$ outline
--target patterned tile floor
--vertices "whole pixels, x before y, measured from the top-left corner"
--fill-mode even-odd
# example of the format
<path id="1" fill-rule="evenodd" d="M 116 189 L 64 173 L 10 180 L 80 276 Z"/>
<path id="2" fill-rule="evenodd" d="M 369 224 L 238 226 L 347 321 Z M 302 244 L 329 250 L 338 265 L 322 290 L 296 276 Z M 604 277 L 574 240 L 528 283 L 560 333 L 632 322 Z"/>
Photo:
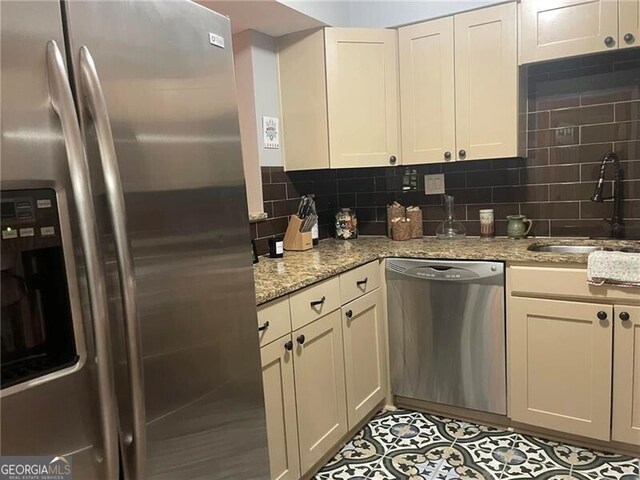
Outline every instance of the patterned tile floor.
<path id="1" fill-rule="evenodd" d="M 640 480 L 640 459 L 614 454 L 610 454 L 533 437 L 513 432 L 432 415 L 403 410 L 381 412 L 364 427 L 316 476 L 317 480 L 397 479 L 420 480 L 424 479 L 441 480 L 466 479 L 499 480 L 571 480 Z"/>

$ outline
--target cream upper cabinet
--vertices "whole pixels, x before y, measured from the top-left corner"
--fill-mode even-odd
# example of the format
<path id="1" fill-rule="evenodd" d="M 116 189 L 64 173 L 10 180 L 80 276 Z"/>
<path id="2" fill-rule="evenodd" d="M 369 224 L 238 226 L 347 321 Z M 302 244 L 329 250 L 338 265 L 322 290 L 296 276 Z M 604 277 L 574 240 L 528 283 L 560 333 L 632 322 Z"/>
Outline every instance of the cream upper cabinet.
<path id="1" fill-rule="evenodd" d="M 415 164 L 448 161 L 452 159 L 456 152 L 455 139 L 454 20 L 452 16 L 404 27 L 398 30 L 398 40 L 401 114 L 402 164 Z"/>
<path id="2" fill-rule="evenodd" d="M 342 324 L 344 340 L 344 350 L 348 419 L 349 429 L 353 428 L 373 410 L 385 397 L 385 387 L 386 382 L 384 354 L 382 303 L 382 293 L 379 288 L 342 307 Z"/>
<path id="3" fill-rule="evenodd" d="M 586 303 L 511 297 L 507 329 L 509 345 L 510 416 L 515 421 L 602 440 L 609 440 L 611 411 L 613 312 L 612 306 Z M 629 392 L 621 391 L 622 396 Z"/>
<path id="4" fill-rule="evenodd" d="M 455 59 L 456 146 L 458 159 L 478 159 L 516 156 L 518 152 L 518 72 L 517 49 L 517 16 L 515 2 L 458 14 L 454 17 Z"/>
<path id="5" fill-rule="evenodd" d="M 640 307 L 624 306 L 615 306 L 614 358 L 612 439 L 616 441 L 640 445 Z"/>
<path id="6" fill-rule="evenodd" d="M 266 418 L 271 476 L 271 480 L 297 480 L 300 476 L 300 469 L 298 447 L 298 438 L 293 363 L 293 352 L 287 348 L 292 347 L 291 335 L 287 335 L 261 348 L 262 370 Z"/>
<path id="7" fill-rule="evenodd" d="M 520 60 L 522 64 L 604 51 L 617 48 L 618 44 L 618 11 L 619 5 L 617 0 L 522 0 L 521 11 L 521 45 Z M 631 4 L 637 4 L 638 0 L 630 0 Z"/>
<path id="8" fill-rule="evenodd" d="M 285 170 L 382 166 L 400 164 L 398 77 L 397 58 L 397 31 L 389 29 L 327 28 L 287 35 L 278 40 L 278 58 L 281 99 L 282 129 Z"/>
<path id="9" fill-rule="evenodd" d="M 618 44 L 619 48 L 627 48 L 640 46 L 640 0 L 619 0 L 618 6 L 619 8 L 619 40 Z"/>
<path id="10" fill-rule="evenodd" d="M 326 95 L 326 68 L 324 54 L 324 30 L 305 31 L 283 36 L 277 39 L 278 55 L 278 64 L 281 116 L 282 144 L 285 170 L 301 170 L 329 168 L 329 152 Z"/>
<path id="11" fill-rule="evenodd" d="M 348 432 L 343 351 L 343 341 L 340 310 L 337 310 L 294 332 L 295 376 L 301 469 L 304 474 L 330 450 Z"/>
<path id="12" fill-rule="evenodd" d="M 327 96 L 330 152 L 330 165 L 334 168 L 350 167 L 383 166 L 399 163 L 399 123 L 396 30 L 388 29 L 327 28 L 325 32 L 327 76 Z"/>

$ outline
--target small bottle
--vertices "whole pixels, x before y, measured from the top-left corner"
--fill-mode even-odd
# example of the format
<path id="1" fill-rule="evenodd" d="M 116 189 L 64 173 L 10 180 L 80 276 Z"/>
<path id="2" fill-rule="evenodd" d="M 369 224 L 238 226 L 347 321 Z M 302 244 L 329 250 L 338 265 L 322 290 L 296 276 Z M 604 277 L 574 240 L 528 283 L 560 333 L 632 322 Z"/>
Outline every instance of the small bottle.
<path id="1" fill-rule="evenodd" d="M 314 246 L 318 245 L 319 241 L 319 236 L 318 221 L 317 219 L 313 226 L 311 231 L 312 235 L 312 243 Z M 316 199 L 315 194 L 310 194 L 309 196 L 311 197 L 312 201 L 312 212 L 317 215 L 315 199 Z"/>
<path id="2" fill-rule="evenodd" d="M 269 258 L 282 258 L 284 253 L 283 240 L 283 236 L 273 236 L 268 239 L 269 249 Z"/>
<path id="3" fill-rule="evenodd" d="M 257 245 L 255 239 L 253 240 L 251 240 L 251 245 L 252 261 L 254 264 L 259 262 L 259 259 L 257 251 Z"/>

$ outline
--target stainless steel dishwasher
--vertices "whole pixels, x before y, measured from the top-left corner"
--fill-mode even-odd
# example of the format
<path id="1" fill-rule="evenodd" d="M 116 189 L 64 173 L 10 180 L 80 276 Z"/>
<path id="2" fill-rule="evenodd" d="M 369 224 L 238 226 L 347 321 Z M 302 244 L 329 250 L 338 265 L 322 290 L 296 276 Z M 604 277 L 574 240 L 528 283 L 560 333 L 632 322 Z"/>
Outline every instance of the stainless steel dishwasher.
<path id="1" fill-rule="evenodd" d="M 389 258 L 386 264 L 392 393 L 397 396 L 506 415 L 505 322 L 504 264 L 496 262 L 428 260 Z"/>

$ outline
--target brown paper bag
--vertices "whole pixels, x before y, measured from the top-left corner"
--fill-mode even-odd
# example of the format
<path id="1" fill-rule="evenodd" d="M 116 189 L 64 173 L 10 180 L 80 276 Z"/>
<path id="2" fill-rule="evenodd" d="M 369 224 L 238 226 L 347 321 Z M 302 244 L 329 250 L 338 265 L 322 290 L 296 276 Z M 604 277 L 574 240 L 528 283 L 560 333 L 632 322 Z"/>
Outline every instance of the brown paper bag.
<path id="1" fill-rule="evenodd" d="M 412 222 L 406 219 L 398 219 L 392 223 L 392 236 L 393 240 L 400 241 L 411 240 L 411 224 Z"/>
<path id="2" fill-rule="evenodd" d="M 406 209 L 400 204 L 397 201 L 392 204 L 387 206 L 387 217 L 388 237 L 392 238 L 392 223 L 394 219 L 401 218 L 405 218 Z"/>
<path id="3" fill-rule="evenodd" d="M 422 210 L 418 207 L 407 207 L 406 212 L 406 218 L 410 220 L 411 228 L 411 238 L 423 238 L 423 217 Z"/>

